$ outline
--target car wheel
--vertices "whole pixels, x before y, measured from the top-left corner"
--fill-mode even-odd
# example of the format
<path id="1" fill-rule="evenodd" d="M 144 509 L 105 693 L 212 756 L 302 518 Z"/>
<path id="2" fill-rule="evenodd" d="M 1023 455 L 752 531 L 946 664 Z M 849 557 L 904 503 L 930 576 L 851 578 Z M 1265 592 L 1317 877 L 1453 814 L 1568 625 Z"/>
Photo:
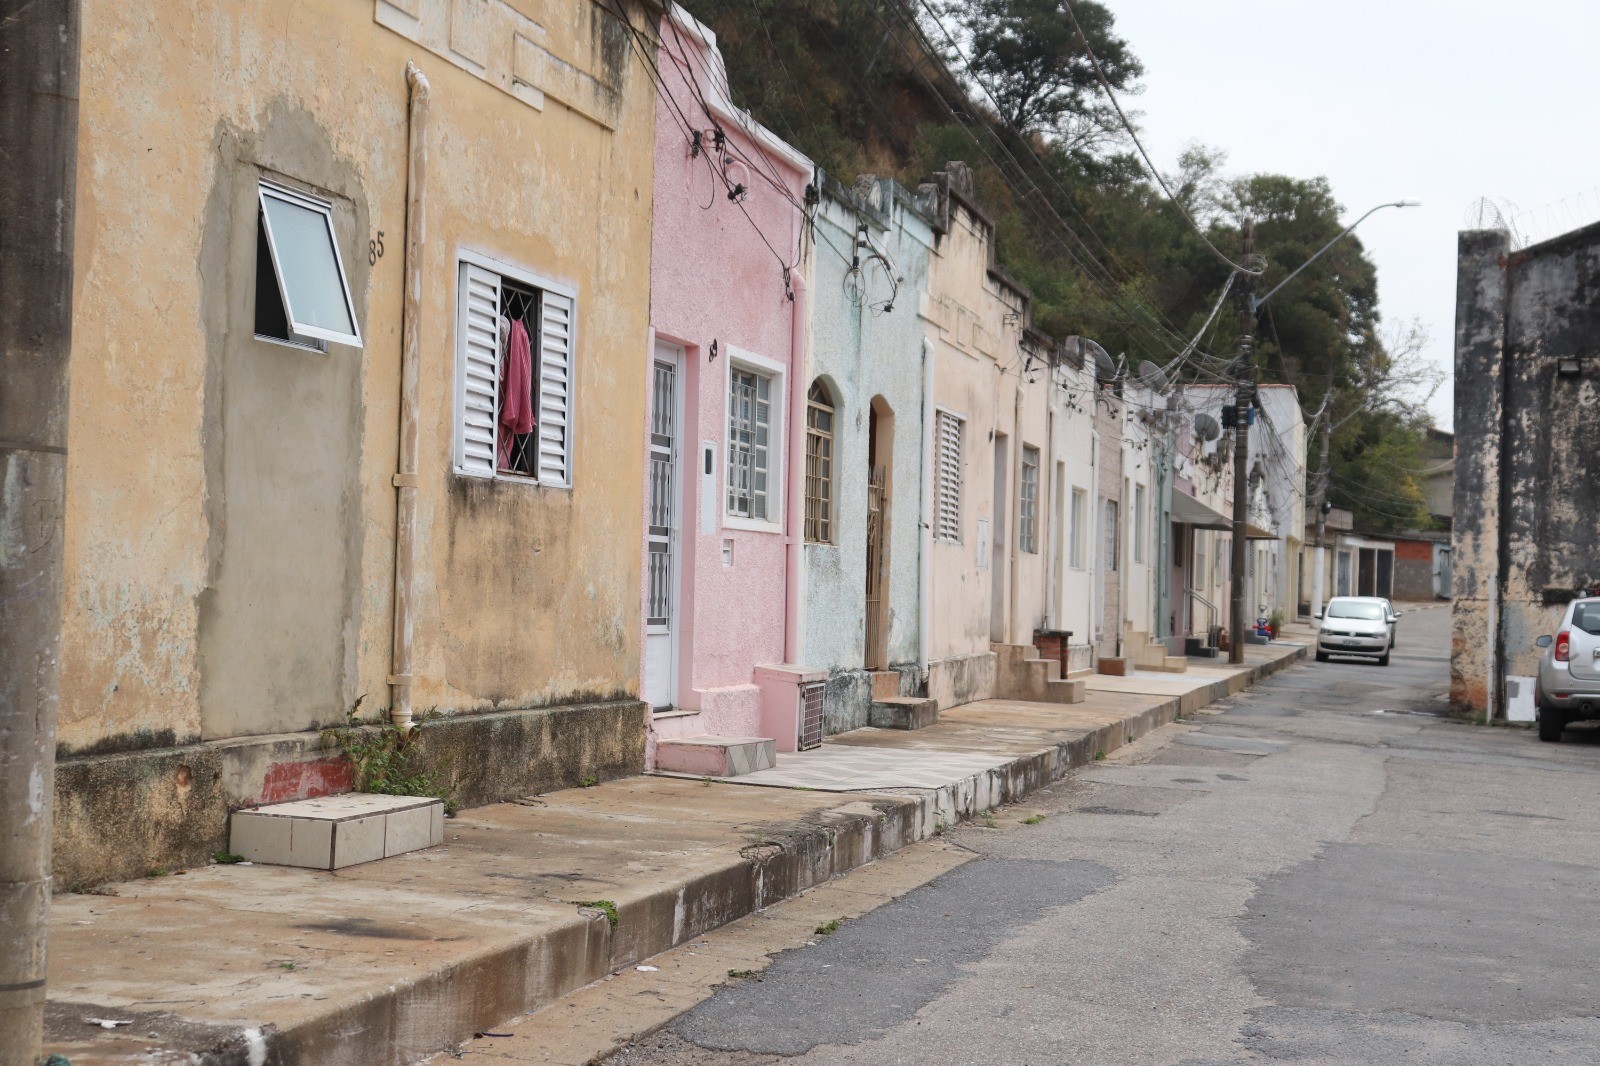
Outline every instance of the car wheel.
<path id="1" fill-rule="evenodd" d="M 1391 653 L 1390 650 L 1386 650 L 1377 660 L 1377 665 L 1382 666 L 1389 666 Z"/>
<path id="2" fill-rule="evenodd" d="M 1315 653 L 1315 660 L 1320 663 L 1325 663 L 1329 661 L 1329 654 L 1320 650 Z"/>
<path id="3" fill-rule="evenodd" d="M 1566 723 L 1566 714 L 1562 710 L 1546 707 L 1542 707 L 1537 711 L 1539 739 L 1544 742 L 1560 742 Z"/>

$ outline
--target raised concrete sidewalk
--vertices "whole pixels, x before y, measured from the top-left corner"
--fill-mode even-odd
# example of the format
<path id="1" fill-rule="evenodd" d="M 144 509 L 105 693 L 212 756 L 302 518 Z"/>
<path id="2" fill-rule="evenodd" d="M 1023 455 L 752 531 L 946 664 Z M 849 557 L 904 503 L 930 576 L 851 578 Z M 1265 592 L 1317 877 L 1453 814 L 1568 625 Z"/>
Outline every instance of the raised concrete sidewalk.
<path id="1" fill-rule="evenodd" d="M 216 866 L 56 897 L 53 913 L 48 1049 L 80 1065 L 116 1062 L 367 1064 L 412 1062 L 704 932 L 925 838 L 961 818 L 1022 798 L 1071 769 L 1303 657 L 1303 645 L 1249 646 L 1244 667 L 1191 666 L 1189 673 L 1089 677 L 1088 698 L 1076 706 L 990 700 L 952 709 L 934 726 L 915 732 L 866 729 L 832 739 L 817 751 L 782 757 L 777 768 L 729 781 L 651 775 L 466 811 L 448 823 L 444 846 L 333 872 L 265 866 Z M 128 1023 L 108 1030 L 86 1018 Z"/>

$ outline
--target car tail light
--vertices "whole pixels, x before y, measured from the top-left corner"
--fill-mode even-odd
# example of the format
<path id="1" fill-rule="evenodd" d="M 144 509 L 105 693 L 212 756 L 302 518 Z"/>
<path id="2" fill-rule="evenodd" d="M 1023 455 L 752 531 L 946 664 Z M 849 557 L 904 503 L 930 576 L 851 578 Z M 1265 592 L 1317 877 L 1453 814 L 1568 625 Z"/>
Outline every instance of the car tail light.
<path id="1" fill-rule="evenodd" d="M 1563 630 L 1558 634 L 1554 645 L 1553 658 L 1555 662 L 1568 662 L 1570 655 L 1570 631 Z"/>

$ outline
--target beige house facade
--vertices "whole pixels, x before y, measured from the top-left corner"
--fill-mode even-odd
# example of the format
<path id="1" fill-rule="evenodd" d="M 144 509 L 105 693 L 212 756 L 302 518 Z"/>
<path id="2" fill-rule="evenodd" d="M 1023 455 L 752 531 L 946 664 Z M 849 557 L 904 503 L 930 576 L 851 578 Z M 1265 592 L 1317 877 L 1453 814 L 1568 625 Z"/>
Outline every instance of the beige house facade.
<path id="1" fill-rule="evenodd" d="M 424 747 L 463 804 L 636 771 L 644 765 L 645 709 L 638 699 L 641 380 L 648 336 L 654 91 L 640 56 L 652 47 L 655 12 L 632 0 L 603 5 L 584 0 L 300 0 L 126 5 L 87 0 L 84 10 L 56 848 L 57 879 L 70 885 L 193 861 L 222 846 L 228 810 L 342 787 L 318 733 L 358 705 L 366 716 L 424 720 Z"/>

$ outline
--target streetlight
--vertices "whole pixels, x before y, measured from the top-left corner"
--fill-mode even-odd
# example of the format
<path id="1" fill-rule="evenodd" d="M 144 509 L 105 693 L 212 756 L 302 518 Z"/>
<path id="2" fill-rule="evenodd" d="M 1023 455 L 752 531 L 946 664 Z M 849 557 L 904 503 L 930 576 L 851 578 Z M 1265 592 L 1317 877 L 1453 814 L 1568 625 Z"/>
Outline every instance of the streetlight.
<path id="1" fill-rule="evenodd" d="M 1254 400 L 1256 371 L 1253 359 L 1254 327 L 1257 312 L 1273 296 L 1337 243 L 1353 232 L 1367 217 L 1384 208 L 1421 206 L 1416 200 L 1400 200 L 1375 206 L 1337 235 L 1263 296 L 1257 298 L 1252 290 L 1258 274 L 1244 273 L 1244 291 L 1239 295 L 1240 331 L 1236 371 L 1234 470 L 1230 590 L 1229 662 L 1242 664 L 1245 621 L 1246 540 L 1248 511 L 1248 411 Z M 1253 224 L 1245 225 L 1245 252 L 1248 259 L 1253 247 Z M 1324 558 L 1319 536 L 1318 568 L 1317 581 L 1321 581 Z"/>
<path id="2" fill-rule="evenodd" d="M 1341 240 L 1352 233 L 1364 220 L 1383 208 L 1404 208 L 1421 206 L 1420 201 L 1404 199 L 1398 201 L 1381 204 L 1369 210 L 1343 231 L 1332 239 L 1266 294 L 1258 298 L 1251 296 L 1251 311 L 1255 312 L 1294 278 Z"/>

